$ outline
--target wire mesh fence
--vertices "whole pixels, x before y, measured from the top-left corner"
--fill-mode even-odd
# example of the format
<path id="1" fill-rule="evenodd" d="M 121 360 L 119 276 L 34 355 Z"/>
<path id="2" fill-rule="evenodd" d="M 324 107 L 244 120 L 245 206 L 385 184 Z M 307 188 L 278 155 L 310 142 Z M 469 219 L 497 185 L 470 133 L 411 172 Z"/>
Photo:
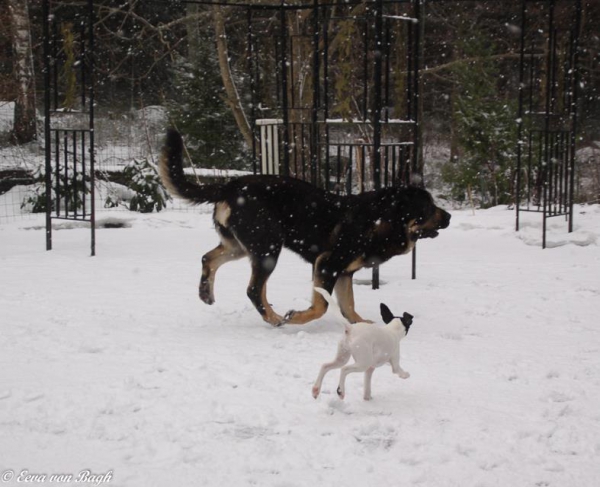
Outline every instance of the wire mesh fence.
<path id="1" fill-rule="evenodd" d="M 95 154 L 95 212 L 111 212 L 128 211 L 136 194 L 127 175 L 129 170 L 152 171 L 156 164 L 167 124 L 167 112 L 164 107 L 155 105 L 131 110 L 102 113 L 96 118 L 95 131 L 96 135 Z M 44 199 L 45 195 L 44 176 L 44 138 L 40 136 L 39 141 L 24 145 L 13 145 L 9 143 L 7 134 L 11 127 L 10 122 L 0 123 L 0 136 L 0 223 L 35 217 L 45 212 Z M 192 176 L 206 181 L 244 174 L 244 171 L 190 168 L 185 169 Z M 166 194 L 166 208 L 181 211 L 188 211 L 192 208 L 185 203 L 171 199 Z M 67 132 L 59 126 L 69 127 L 74 124 L 65 116 L 63 121 L 54 130 L 63 148 L 63 135 Z M 66 147 L 68 157 L 82 156 L 81 151 L 77 154 L 72 149 L 72 135 Z M 6 108 L 3 120 L 12 119 L 12 104 L 4 103 Z M 81 202 L 81 210 L 90 203 L 88 195 L 87 200 Z M 203 163 L 210 168 L 210 156 Z M 79 136 L 78 144 L 83 142 Z"/>

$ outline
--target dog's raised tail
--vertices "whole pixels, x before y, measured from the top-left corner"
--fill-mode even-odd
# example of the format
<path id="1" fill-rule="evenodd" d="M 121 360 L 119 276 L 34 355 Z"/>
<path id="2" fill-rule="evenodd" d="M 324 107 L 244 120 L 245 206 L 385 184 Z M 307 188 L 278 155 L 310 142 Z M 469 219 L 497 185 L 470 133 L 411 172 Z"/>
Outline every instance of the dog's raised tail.
<path id="1" fill-rule="evenodd" d="M 346 326 L 346 332 L 348 332 L 351 326 L 351 324 L 343 314 L 338 304 L 326 290 L 315 286 L 314 290 L 321 294 L 327 302 L 331 311 L 335 314 L 337 319 Z"/>
<path id="2" fill-rule="evenodd" d="M 165 143 L 161 151 L 158 167 L 160 176 L 167 190 L 174 196 L 179 197 L 195 204 L 220 201 L 221 197 L 221 185 L 217 184 L 199 185 L 191 182 L 186 179 L 183 168 L 183 140 L 179 132 L 174 129 L 168 129 L 166 136 Z"/>

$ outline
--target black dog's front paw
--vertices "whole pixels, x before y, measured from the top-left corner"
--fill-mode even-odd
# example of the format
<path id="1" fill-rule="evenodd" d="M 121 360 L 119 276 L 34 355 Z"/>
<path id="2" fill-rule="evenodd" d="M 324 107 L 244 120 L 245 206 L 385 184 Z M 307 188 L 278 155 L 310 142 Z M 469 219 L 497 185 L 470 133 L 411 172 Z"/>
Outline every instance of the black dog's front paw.
<path id="1" fill-rule="evenodd" d="M 212 295 L 209 282 L 207 281 L 201 281 L 199 288 L 199 296 L 201 300 L 205 303 L 209 305 L 212 305 L 215 301 L 213 296 Z"/>

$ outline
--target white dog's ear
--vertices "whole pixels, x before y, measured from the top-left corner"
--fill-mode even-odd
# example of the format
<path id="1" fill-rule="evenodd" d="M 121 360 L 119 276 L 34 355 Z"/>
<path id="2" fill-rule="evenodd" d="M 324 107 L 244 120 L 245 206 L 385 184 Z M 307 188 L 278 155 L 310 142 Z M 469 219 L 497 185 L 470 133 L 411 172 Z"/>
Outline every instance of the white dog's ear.
<path id="1" fill-rule="evenodd" d="M 393 314 L 385 304 L 381 303 L 380 306 L 380 310 L 383 321 L 387 324 L 393 320 L 394 318 Z"/>

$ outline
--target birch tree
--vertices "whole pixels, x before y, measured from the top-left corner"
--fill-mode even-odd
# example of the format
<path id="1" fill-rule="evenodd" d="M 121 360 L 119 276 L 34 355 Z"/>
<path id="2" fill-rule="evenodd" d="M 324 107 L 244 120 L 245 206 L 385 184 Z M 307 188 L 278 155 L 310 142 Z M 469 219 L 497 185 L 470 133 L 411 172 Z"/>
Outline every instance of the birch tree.
<path id="1" fill-rule="evenodd" d="M 32 49 L 28 2 L 27 0 L 8 0 L 8 5 L 14 60 L 14 73 L 16 89 L 13 136 L 15 142 L 20 144 L 32 141 L 36 138 L 35 86 Z"/>

